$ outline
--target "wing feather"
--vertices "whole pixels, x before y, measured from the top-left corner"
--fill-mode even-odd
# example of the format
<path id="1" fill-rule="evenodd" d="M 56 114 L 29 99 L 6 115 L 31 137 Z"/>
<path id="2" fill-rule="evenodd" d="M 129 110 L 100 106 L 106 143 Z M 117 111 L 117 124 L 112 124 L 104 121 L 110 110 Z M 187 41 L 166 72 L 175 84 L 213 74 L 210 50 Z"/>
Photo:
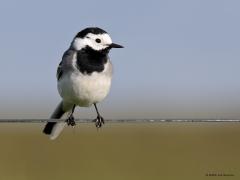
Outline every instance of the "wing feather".
<path id="1" fill-rule="evenodd" d="M 58 81 L 62 76 L 63 72 L 62 65 L 62 61 L 61 61 L 58 66 L 57 70 L 57 74 L 56 75 Z"/>
<path id="2" fill-rule="evenodd" d="M 57 80 L 61 79 L 61 78 L 65 72 L 66 72 L 70 69 L 72 68 L 72 64 L 73 56 L 75 52 L 74 50 L 70 49 L 68 49 L 63 55 L 62 60 L 59 64 L 58 68 L 57 69 L 57 75 L 56 73 Z"/>

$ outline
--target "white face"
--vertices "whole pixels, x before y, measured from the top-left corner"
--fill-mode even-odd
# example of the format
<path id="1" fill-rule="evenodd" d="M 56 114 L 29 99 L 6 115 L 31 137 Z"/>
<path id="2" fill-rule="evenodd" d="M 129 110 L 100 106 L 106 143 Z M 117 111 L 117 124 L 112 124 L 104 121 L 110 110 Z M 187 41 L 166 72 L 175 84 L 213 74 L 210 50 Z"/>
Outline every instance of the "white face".
<path id="1" fill-rule="evenodd" d="M 76 50 L 80 50 L 88 46 L 97 51 L 107 48 L 111 43 L 112 45 L 112 41 L 109 35 L 105 33 L 105 34 L 97 34 L 88 33 L 84 38 L 80 38 L 78 37 L 73 40 L 73 46 Z"/>

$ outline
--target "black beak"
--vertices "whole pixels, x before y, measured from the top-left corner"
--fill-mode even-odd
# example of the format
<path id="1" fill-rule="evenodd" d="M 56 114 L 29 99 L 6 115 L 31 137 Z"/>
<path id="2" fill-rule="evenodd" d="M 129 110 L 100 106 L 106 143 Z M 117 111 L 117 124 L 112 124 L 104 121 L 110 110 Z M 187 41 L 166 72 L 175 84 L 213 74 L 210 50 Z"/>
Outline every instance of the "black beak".
<path id="1" fill-rule="evenodd" d="M 113 43 L 108 46 L 111 48 L 124 48 L 124 47 L 118 44 Z"/>

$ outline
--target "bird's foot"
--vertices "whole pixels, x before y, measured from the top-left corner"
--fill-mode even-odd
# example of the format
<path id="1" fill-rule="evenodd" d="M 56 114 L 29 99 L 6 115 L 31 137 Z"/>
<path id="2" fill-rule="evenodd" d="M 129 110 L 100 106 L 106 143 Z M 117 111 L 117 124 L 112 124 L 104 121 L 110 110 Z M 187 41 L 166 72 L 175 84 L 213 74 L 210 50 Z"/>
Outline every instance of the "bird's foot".
<path id="1" fill-rule="evenodd" d="M 98 115 L 96 119 L 93 120 L 94 123 L 95 121 L 95 125 L 97 128 L 101 128 L 104 123 L 104 118 L 102 116 Z"/>
<path id="2" fill-rule="evenodd" d="M 72 115 L 70 115 L 67 119 L 66 121 L 68 126 L 71 125 L 71 126 L 75 126 L 76 124 L 74 120 L 74 116 Z"/>

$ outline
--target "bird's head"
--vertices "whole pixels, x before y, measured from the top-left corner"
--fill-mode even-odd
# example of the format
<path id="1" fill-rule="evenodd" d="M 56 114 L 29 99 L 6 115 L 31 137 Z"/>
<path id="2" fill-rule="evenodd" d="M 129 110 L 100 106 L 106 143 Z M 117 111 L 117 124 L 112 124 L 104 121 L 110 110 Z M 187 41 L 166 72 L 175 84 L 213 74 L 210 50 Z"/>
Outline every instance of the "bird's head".
<path id="1" fill-rule="evenodd" d="M 84 49 L 89 48 L 95 51 L 104 51 L 108 52 L 111 48 L 123 48 L 123 46 L 113 43 L 111 38 L 107 32 L 97 27 L 90 27 L 81 31 L 77 34 L 73 40 L 71 47 L 78 51 Z"/>

